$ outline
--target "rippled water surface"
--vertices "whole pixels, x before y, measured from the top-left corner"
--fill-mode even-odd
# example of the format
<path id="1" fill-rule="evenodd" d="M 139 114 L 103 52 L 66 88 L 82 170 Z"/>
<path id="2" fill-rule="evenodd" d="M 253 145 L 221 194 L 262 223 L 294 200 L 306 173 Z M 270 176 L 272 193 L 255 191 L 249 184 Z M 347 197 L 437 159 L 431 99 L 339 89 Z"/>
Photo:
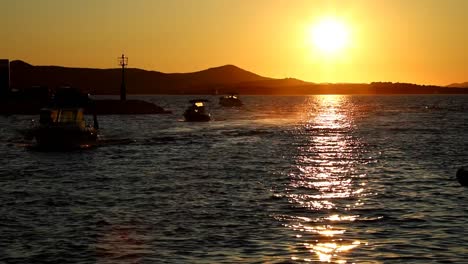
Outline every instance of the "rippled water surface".
<path id="1" fill-rule="evenodd" d="M 19 131 L 28 127 L 33 116 L 16 116 L 0 117 L 0 263 L 322 263 L 467 263 L 468 189 L 459 185 L 454 176 L 459 166 L 468 165 L 468 96 L 328 96 L 303 97 L 242 96 L 245 107 L 238 109 L 224 109 L 217 106 L 217 97 L 210 96 L 214 121 L 207 123 L 188 123 L 181 120 L 188 96 L 157 96 L 144 98 L 171 110 L 169 115 L 100 116 L 101 140 L 115 143 L 86 150 L 70 152 L 40 152 L 28 149 Z"/>

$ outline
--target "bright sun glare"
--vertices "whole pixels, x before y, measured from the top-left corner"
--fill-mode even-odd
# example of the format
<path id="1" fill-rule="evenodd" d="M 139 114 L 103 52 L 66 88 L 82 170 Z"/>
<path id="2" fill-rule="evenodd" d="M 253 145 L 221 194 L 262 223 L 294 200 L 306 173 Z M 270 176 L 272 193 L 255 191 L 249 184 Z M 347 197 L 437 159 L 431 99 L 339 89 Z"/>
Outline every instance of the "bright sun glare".
<path id="1" fill-rule="evenodd" d="M 324 55 L 335 55 L 340 52 L 344 50 L 348 44 L 349 40 L 349 30 L 346 25 L 338 20 L 331 18 L 327 18 L 321 20 L 311 28 L 311 39 L 315 47 Z"/>

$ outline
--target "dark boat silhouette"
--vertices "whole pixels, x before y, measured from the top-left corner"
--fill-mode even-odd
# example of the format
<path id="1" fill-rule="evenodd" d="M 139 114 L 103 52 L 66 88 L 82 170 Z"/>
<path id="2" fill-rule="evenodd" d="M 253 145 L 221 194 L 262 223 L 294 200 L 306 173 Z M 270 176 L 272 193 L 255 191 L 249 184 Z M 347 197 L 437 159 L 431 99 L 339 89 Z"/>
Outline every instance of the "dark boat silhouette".
<path id="1" fill-rule="evenodd" d="M 243 104 L 241 100 L 239 98 L 237 94 L 228 94 L 230 95 L 226 95 L 219 98 L 219 103 L 221 106 L 228 107 L 241 107 Z"/>
<path id="2" fill-rule="evenodd" d="M 92 105 L 93 103 L 89 96 L 79 93 L 79 91 L 68 88 L 58 90 L 54 98 L 49 106 L 41 109 L 39 123 L 30 130 L 29 136 L 34 139 L 36 143 L 35 147 L 47 150 L 62 150 L 86 148 L 97 144 L 98 132 L 99 127 L 96 114 L 93 112 L 93 125 L 88 125 L 84 118 L 85 112 L 84 108 L 93 109 Z"/>
<path id="3" fill-rule="evenodd" d="M 211 120 L 211 115 L 208 110 L 207 108 L 207 104 L 210 100 L 202 99 L 195 99 L 189 101 L 191 105 L 185 110 L 184 115 L 185 121 L 192 122 L 206 122 Z"/>

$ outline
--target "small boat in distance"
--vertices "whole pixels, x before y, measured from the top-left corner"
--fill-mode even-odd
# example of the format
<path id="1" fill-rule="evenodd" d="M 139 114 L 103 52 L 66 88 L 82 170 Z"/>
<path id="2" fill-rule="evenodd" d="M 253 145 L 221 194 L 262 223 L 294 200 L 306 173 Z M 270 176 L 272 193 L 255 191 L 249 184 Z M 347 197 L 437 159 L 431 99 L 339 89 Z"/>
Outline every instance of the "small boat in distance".
<path id="1" fill-rule="evenodd" d="M 241 107 L 243 104 L 241 100 L 239 98 L 237 94 L 228 94 L 230 95 L 226 95 L 219 98 L 219 103 L 221 106 L 230 107 Z"/>
<path id="2" fill-rule="evenodd" d="M 209 102 L 209 100 L 203 99 L 196 99 L 188 101 L 191 105 L 185 110 L 184 115 L 185 121 L 192 122 L 206 122 L 211 120 L 211 115 L 208 110 L 207 108 L 207 104 L 205 103 Z"/>

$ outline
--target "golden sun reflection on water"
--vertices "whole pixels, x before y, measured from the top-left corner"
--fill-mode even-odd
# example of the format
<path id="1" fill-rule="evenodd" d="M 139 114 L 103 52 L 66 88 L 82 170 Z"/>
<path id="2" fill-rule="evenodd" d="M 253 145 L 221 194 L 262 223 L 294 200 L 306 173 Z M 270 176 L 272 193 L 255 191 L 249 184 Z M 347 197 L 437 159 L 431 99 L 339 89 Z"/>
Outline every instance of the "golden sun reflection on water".
<path id="1" fill-rule="evenodd" d="M 359 219 L 359 215 L 348 214 L 351 209 L 361 205 L 359 198 L 365 191 L 365 183 L 360 183 L 355 180 L 363 177 L 356 168 L 359 162 L 359 143 L 351 134 L 353 126 L 353 106 L 346 96 L 334 95 L 312 96 L 304 108 L 303 123 L 296 133 L 297 149 L 294 171 L 289 175 L 291 179 L 287 196 L 290 202 L 296 207 L 303 208 L 315 215 L 321 216 L 314 220 L 309 214 L 298 216 L 293 223 L 286 225 L 299 234 L 295 237 L 301 240 L 305 248 L 316 256 L 317 260 L 306 258 L 302 260 L 311 262 L 315 261 L 341 263 L 347 263 L 345 255 L 363 243 L 347 233 L 350 223 Z"/>
<path id="2" fill-rule="evenodd" d="M 338 253 L 350 251 L 352 249 L 360 245 L 360 241 L 355 241 L 351 244 L 345 245 L 344 244 L 334 243 L 318 243 L 314 245 L 306 244 L 305 243 L 306 248 L 312 249 L 310 250 L 318 255 L 320 261 L 325 262 L 331 262 L 332 258 L 333 257 L 337 255 Z M 346 263 L 346 260 L 338 260 L 337 263 Z"/>

